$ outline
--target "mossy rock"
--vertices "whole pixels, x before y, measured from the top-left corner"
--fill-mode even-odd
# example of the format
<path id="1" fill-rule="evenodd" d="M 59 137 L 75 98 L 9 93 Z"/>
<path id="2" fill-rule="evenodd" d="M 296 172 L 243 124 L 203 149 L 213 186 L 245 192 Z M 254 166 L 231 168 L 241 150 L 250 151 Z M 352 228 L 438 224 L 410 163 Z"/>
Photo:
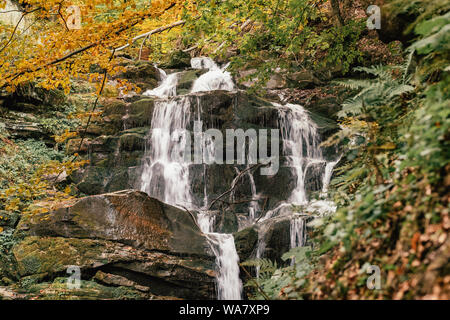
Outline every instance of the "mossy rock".
<path id="1" fill-rule="evenodd" d="M 149 126 L 151 123 L 153 113 L 155 105 L 154 99 L 150 98 L 145 98 L 131 103 L 128 107 L 128 113 L 124 122 L 125 127 L 130 128 L 142 127 Z"/>
<path id="2" fill-rule="evenodd" d="M 117 99 L 104 99 L 100 102 L 103 107 L 103 114 L 108 116 L 114 114 L 125 115 L 126 113 L 126 104 L 123 100 Z"/>
<path id="3" fill-rule="evenodd" d="M 122 151 L 127 151 L 144 150 L 145 146 L 145 139 L 141 135 L 134 133 L 127 133 L 123 135 L 122 135 L 119 140 L 119 150 Z"/>
<path id="4" fill-rule="evenodd" d="M 181 73 L 178 79 L 177 88 L 177 95 L 181 95 L 186 94 L 190 92 L 193 84 L 201 75 L 208 71 L 207 69 L 202 69 L 198 70 L 189 70 L 181 72 Z"/>
<path id="5" fill-rule="evenodd" d="M 152 63 L 147 61 L 142 61 L 132 62 L 128 61 L 122 64 L 126 66 L 126 71 L 116 76 L 115 78 L 127 79 L 142 90 L 154 89 L 157 85 L 159 80 L 159 73 Z"/>
<path id="6" fill-rule="evenodd" d="M 189 213 L 161 202 L 157 199 L 151 198 L 146 193 L 130 190 L 82 198 L 75 202 L 62 203 L 60 208 L 48 214 L 25 214 L 19 223 L 15 235 L 20 238 L 26 236 L 53 236 L 114 241 L 130 244 L 150 250 L 158 250 L 162 252 L 171 252 L 179 254 L 203 256 L 209 258 L 208 245 L 206 239 Z M 33 256 L 24 252 L 20 260 L 25 260 L 34 273 L 44 272 Z M 36 248 L 32 251 L 39 253 L 39 248 L 39 244 L 33 244 Z M 66 263 L 63 258 L 59 258 L 57 263 Z M 46 248 L 43 252 L 50 250 Z"/>
<path id="7" fill-rule="evenodd" d="M 18 270 L 21 277 L 45 273 L 51 275 L 66 271 L 68 266 L 75 265 L 83 267 L 98 265 L 109 261 L 101 258 L 103 252 L 107 250 L 107 243 L 88 239 L 70 239 L 58 237 L 37 237 L 34 236 L 26 238 L 18 244 L 13 247 L 13 253 L 18 265 Z"/>
<path id="8" fill-rule="evenodd" d="M 170 53 L 166 59 L 160 64 L 160 68 L 167 69 L 178 69 L 189 68 L 191 64 L 190 63 L 191 57 L 189 53 L 184 52 L 180 50 L 176 51 L 174 51 Z"/>
<path id="9" fill-rule="evenodd" d="M 127 79 L 132 80 L 142 80 L 146 79 L 151 78 L 155 80 L 159 80 L 159 72 L 151 62 L 145 61 L 137 61 L 129 63 L 131 62 L 126 63 L 126 71 L 118 76 L 118 77 Z"/>
<path id="10" fill-rule="evenodd" d="M 15 212 L 11 212 L 3 210 L 0 210 L 0 227 L 8 227 L 13 228 L 16 224 L 19 218 L 19 214 Z"/>
<path id="11" fill-rule="evenodd" d="M 251 256 L 256 245 L 258 240 L 258 232 L 254 228 L 250 227 L 234 233 L 234 239 L 237 252 L 241 261 L 248 260 Z"/>
<path id="12" fill-rule="evenodd" d="M 10 249 L 17 243 L 17 239 L 12 236 L 14 230 L 10 227 L 0 227 L 3 228 L 3 232 L 0 232 L 0 284 L 8 285 L 12 282 L 16 281 L 19 277 L 17 270 L 17 263 Z"/>
<path id="13" fill-rule="evenodd" d="M 113 192 L 128 189 L 132 187 L 132 185 L 130 185 L 130 179 L 128 173 L 128 167 L 120 167 L 114 169 L 114 172 L 108 182 L 105 186 L 105 188 L 104 188 L 106 192 Z"/>
<path id="14" fill-rule="evenodd" d="M 82 180 L 77 183 L 77 187 L 82 193 L 90 195 L 103 193 L 104 189 L 105 182 L 109 175 L 109 168 L 91 166 L 83 171 Z"/>
<path id="15" fill-rule="evenodd" d="M 93 281 L 81 280 L 80 283 L 80 288 L 69 289 L 67 283 L 67 278 L 63 277 L 60 277 L 55 279 L 52 283 L 47 282 L 33 285 L 29 287 L 29 290 L 36 300 L 142 300 L 151 298 L 152 296 L 132 288 L 120 286 L 116 287 L 105 286 Z"/>
<path id="16" fill-rule="evenodd" d="M 48 90 L 38 86 L 36 83 L 30 83 L 22 84 L 16 88 L 15 92 L 6 97 L 5 104 L 9 106 L 9 108 L 14 110 L 16 105 L 20 108 L 22 107 L 18 103 L 28 103 L 32 104 L 36 106 L 46 106 L 50 108 L 62 105 L 66 101 L 66 97 L 63 91 L 56 89 Z"/>
<path id="17" fill-rule="evenodd" d="M 77 138 L 75 139 L 71 139 L 66 142 L 66 153 L 69 154 L 80 153 L 78 154 L 87 153 L 88 151 L 89 145 L 91 141 L 91 139 L 87 138 L 85 138 L 81 141 L 82 140 L 81 138 Z M 80 144 L 82 141 L 81 146 Z"/>

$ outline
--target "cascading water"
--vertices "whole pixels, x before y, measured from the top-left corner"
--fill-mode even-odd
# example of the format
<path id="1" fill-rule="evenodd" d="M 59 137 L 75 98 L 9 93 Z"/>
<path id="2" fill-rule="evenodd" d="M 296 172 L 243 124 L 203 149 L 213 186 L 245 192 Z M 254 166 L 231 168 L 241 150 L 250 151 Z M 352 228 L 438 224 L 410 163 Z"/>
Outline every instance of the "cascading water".
<path id="1" fill-rule="evenodd" d="M 207 191 L 206 178 L 203 187 L 203 199 L 197 199 L 192 195 L 190 171 L 191 162 L 183 156 L 190 151 L 186 149 L 191 121 L 202 121 L 202 106 L 199 98 L 193 95 L 177 96 L 177 84 L 181 73 L 166 74 L 160 69 L 161 82 L 160 86 L 143 94 L 156 97 L 151 125 L 151 130 L 147 136 L 148 144 L 143 161 L 140 189 L 152 196 L 172 205 L 189 208 L 198 212 L 197 221 L 201 230 L 205 235 L 216 258 L 217 274 L 217 294 L 219 299 L 241 299 L 242 283 L 239 274 L 239 257 L 236 251 L 233 235 L 215 232 L 216 216 L 206 211 L 209 201 Z M 266 247 L 265 234 L 271 224 L 271 220 L 290 218 L 290 248 L 304 246 L 306 242 L 306 223 L 305 216 L 292 213 L 292 203 L 307 208 L 317 208 L 334 209 L 324 200 L 309 201 L 305 186 L 307 179 L 307 175 L 311 175 L 322 184 L 322 193 L 326 193 L 333 169 L 338 160 L 334 162 L 328 162 L 323 158 L 318 127 L 310 118 L 308 112 L 299 105 L 272 103 L 278 111 L 278 122 L 282 138 L 283 155 L 287 158 L 286 164 L 295 177 L 295 186 L 288 200 L 281 203 L 275 208 L 266 212 L 262 218 L 257 187 L 253 174 L 248 164 L 245 175 L 250 186 L 251 198 L 248 204 L 248 216 L 243 224 L 239 223 L 240 228 L 257 223 L 259 231 L 256 253 L 256 257 L 262 257 Z M 234 91 L 235 87 L 230 73 L 226 71 L 226 67 L 220 68 L 210 58 L 193 58 L 191 62 L 193 69 L 210 69 L 193 82 L 191 93 L 219 90 Z M 203 175 L 207 174 L 208 166 L 214 154 L 215 145 L 209 136 L 203 134 L 202 139 Z M 232 184 L 237 183 L 239 171 L 236 166 L 236 176 Z M 250 152 L 247 158 L 248 163 L 257 163 L 250 157 Z M 232 203 L 235 195 L 233 190 L 229 196 Z"/>
<path id="2" fill-rule="evenodd" d="M 176 95 L 176 90 L 178 81 L 179 73 L 174 73 L 167 75 L 163 70 L 159 69 L 160 75 L 162 79 L 162 83 L 156 88 L 152 90 L 147 90 L 147 91 L 143 93 L 143 95 L 148 96 L 154 96 L 162 98 L 167 97 L 171 97 Z"/>
<path id="3" fill-rule="evenodd" d="M 140 189 L 152 196 L 172 205 L 199 210 L 197 221 L 201 230 L 206 236 L 209 241 L 211 249 L 215 256 L 218 273 L 216 280 L 218 299 L 227 300 L 241 300 L 242 284 L 239 274 L 239 257 L 236 251 L 233 235 L 229 234 L 214 233 L 214 216 L 203 212 L 194 203 L 191 191 L 191 182 L 189 178 L 189 168 L 190 162 L 186 160 L 185 153 L 191 151 L 186 149 L 188 129 L 191 119 L 191 100 L 188 96 L 175 97 L 179 74 L 175 73 L 166 76 L 162 73 L 162 82 L 158 88 L 146 91 L 144 95 L 157 97 L 162 99 L 156 101 L 151 124 L 151 130 L 148 135 L 149 147 L 145 154 L 142 172 Z M 194 82 L 192 92 L 217 90 L 234 90 L 234 85 L 228 72 L 220 69 L 210 58 L 194 58 L 192 62 L 192 68 L 207 66 L 210 70 Z M 214 152 L 212 143 L 205 140 L 203 156 L 207 157 Z M 198 120 L 200 120 L 201 106 L 197 103 Z M 204 207 L 206 208 L 208 199 L 205 191 Z"/>
<path id="4" fill-rule="evenodd" d="M 299 105 L 289 104 L 283 106 L 275 103 L 274 104 L 279 110 L 280 117 L 279 121 L 283 142 L 283 149 L 284 153 L 288 158 L 289 164 L 295 172 L 297 177 L 296 187 L 292 193 L 289 201 L 295 204 L 302 205 L 306 204 L 308 200 L 305 189 L 305 178 L 307 169 L 309 164 L 314 161 L 323 161 L 321 150 L 319 146 L 320 136 L 318 132 L 317 127 L 314 122 L 310 119 L 305 109 Z"/>
<path id="5" fill-rule="evenodd" d="M 151 130 L 148 136 L 150 147 L 144 158 L 144 163 L 141 178 L 141 190 L 167 203 L 175 205 L 181 205 L 190 208 L 192 207 L 192 198 L 190 190 L 189 173 L 189 163 L 182 161 L 186 147 L 186 129 L 190 119 L 190 106 L 189 99 L 182 97 L 156 101 L 151 124 Z"/>
<path id="6" fill-rule="evenodd" d="M 322 196 L 326 195 L 334 166 L 340 161 L 327 162 L 323 157 L 322 151 L 320 147 L 320 136 L 317 125 L 311 120 L 306 110 L 299 105 L 291 104 L 282 105 L 277 103 L 272 103 L 279 110 L 279 126 L 281 131 L 283 147 L 283 153 L 287 158 L 287 164 L 295 174 L 296 178 L 296 185 L 287 202 L 282 203 L 276 208 L 267 212 L 261 220 L 267 223 L 266 227 L 271 224 L 265 221 L 277 216 L 290 215 L 290 249 L 306 245 L 306 218 L 292 213 L 291 204 L 298 205 L 304 207 L 305 212 L 312 212 L 322 214 L 332 212 L 336 209 L 330 201 L 322 200 L 315 200 L 309 201 L 305 186 L 305 182 L 308 173 L 314 166 L 326 163 L 322 180 Z M 264 236 L 264 228 L 259 230 L 259 236 L 256 253 L 256 258 L 261 258 L 267 245 Z"/>
<path id="7" fill-rule="evenodd" d="M 223 90 L 230 91 L 234 90 L 234 83 L 231 74 L 227 71 L 225 71 L 227 66 L 220 68 L 209 58 L 194 58 L 192 62 L 192 67 L 197 69 L 201 69 L 206 68 L 210 70 L 199 77 L 194 83 L 191 91 L 192 93 L 204 91 Z"/>
<path id="8" fill-rule="evenodd" d="M 209 213 L 201 213 L 198 214 L 197 219 L 200 229 L 204 232 L 208 239 L 212 250 L 216 258 L 216 263 L 218 271 L 217 282 L 217 292 L 219 300 L 241 300 L 242 282 L 239 276 L 239 257 L 236 251 L 233 235 L 229 234 L 213 233 L 215 219 L 213 215 Z"/>

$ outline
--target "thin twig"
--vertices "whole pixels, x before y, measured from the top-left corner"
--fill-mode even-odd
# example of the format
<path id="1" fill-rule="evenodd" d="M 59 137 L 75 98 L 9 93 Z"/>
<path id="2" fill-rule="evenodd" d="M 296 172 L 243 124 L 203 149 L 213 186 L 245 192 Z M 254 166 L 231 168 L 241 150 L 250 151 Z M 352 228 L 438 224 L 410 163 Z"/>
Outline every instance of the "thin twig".
<path id="1" fill-rule="evenodd" d="M 188 212 L 191 217 L 193 221 L 202 233 L 203 233 L 203 232 L 200 227 L 197 221 L 197 220 L 192 212 L 185 207 L 186 206 L 178 205 L 182 208 L 187 212 Z"/>
<path id="2" fill-rule="evenodd" d="M 141 59 L 141 58 L 143 47 L 146 41 L 150 36 L 151 35 L 147 35 L 142 42 L 140 47 L 138 61 L 142 60 Z"/>
<path id="3" fill-rule="evenodd" d="M 133 43 L 138 40 L 142 38 L 147 37 L 151 35 L 156 33 L 160 33 L 166 30 L 171 29 L 178 26 L 184 25 L 186 22 L 185 20 L 182 20 L 178 21 L 169 25 L 163 26 L 156 29 L 152 30 L 148 32 L 137 36 L 132 39 L 131 42 L 123 46 L 116 48 L 116 52 L 124 49 L 128 47 Z"/>
<path id="4" fill-rule="evenodd" d="M 4 78 L 6 80 L 12 81 L 23 75 L 27 73 L 40 71 L 45 68 L 59 63 L 90 49 L 99 45 L 112 34 L 116 34 L 117 35 L 133 27 L 150 16 L 151 15 L 146 15 L 141 17 L 136 21 L 115 31 L 108 32 L 103 38 L 97 41 L 83 47 L 79 49 L 73 51 L 60 58 L 51 61 L 34 69 L 28 69 L 21 71 L 17 73 Z M 175 4 L 173 3 L 168 7 L 164 10 L 166 11 L 170 10 Z M 115 52 L 121 48 L 112 49 Z"/>
<path id="5" fill-rule="evenodd" d="M 64 25 L 66 29 L 66 31 L 70 31 L 67 25 L 67 23 L 64 17 L 61 12 L 62 4 L 61 2 L 58 9 L 58 15 L 60 16 L 64 23 Z"/>
<path id="6" fill-rule="evenodd" d="M 98 104 L 99 99 L 104 89 L 107 77 L 107 69 L 105 68 L 103 76 L 103 78 L 101 86 L 94 103 L 92 109 L 90 113 L 85 127 L 83 133 L 82 131 L 80 143 L 78 147 L 78 152 L 76 152 L 74 156 L 70 162 L 74 162 L 78 157 L 81 152 L 82 145 L 83 143 L 94 112 Z M 61 171 L 55 178 L 53 182 L 54 183 L 56 182 L 59 177 L 62 173 Z M 109 61 L 110 63 L 114 56 L 115 51 L 113 51 L 110 57 Z"/>
<path id="7" fill-rule="evenodd" d="M 11 43 L 14 36 L 20 24 L 25 16 L 41 9 L 40 7 L 28 12 L 24 12 L 20 18 L 13 31 L 9 39 L 5 45 L 0 49 L 0 53 L 4 51 L 9 44 Z"/>
<path id="8" fill-rule="evenodd" d="M 208 209 L 208 210 L 212 210 L 211 209 L 215 203 L 225 196 L 230 193 L 237 187 L 237 183 L 242 177 L 245 173 L 251 170 L 259 167 L 263 165 L 261 164 L 256 164 L 252 166 L 247 168 L 239 173 L 237 177 L 235 179 L 233 184 L 232 184 L 231 188 L 223 193 L 218 197 L 212 201 Z"/>

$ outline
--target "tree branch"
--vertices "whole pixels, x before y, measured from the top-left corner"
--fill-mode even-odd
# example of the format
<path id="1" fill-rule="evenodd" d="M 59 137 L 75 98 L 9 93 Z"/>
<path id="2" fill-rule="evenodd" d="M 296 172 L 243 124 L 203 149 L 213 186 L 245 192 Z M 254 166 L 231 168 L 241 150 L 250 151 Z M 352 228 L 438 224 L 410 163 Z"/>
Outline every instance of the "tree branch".
<path id="1" fill-rule="evenodd" d="M 58 64 L 70 58 L 88 50 L 99 45 L 112 34 L 116 34 L 117 35 L 133 27 L 150 16 L 152 14 L 146 14 L 136 21 L 129 25 L 121 27 L 121 28 L 115 31 L 111 31 L 106 34 L 103 38 L 99 40 L 74 51 L 73 51 L 62 57 L 51 61 L 35 69 L 27 69 L 11 75 L 5 79 L 12 81 L 23 75 L 27 73 L 40 71 L 45 68 L 53 65 Z M 165 9 L 165 11 L 169 10 L 176 5 L 173 2 L 170 6 Z M 112 50 L 116 51 L 123 47 L 120 47 Z"/>
<path id="2" fill-rule="evenodd" d="M 28 12 L 24 12 L 20 18 L 13 31 L 9 39 L 5 45 L 0 49 L 0 53 L 4 51 L 9 44 L 11 43 L 14 36 L 20 24 L 25 16 L 39 10 L 41 10 L 41 8 L 40 7 Z"/>
<path id="3" fill-rule="evenodd" d="M 220 196 L 212 201 L 208 209 L 208 210 L 212 210 L 211 209 L 215 203 L 225 196 L 230 193 L 237 187 L 237 183 L 245 173 L 253 169 L 256 169 L 262 166 L 262 164 L 256 164 L 252 166 L 251 166 L 240 172 L 236 178 L 235 179 L 230 189 L 221 194 Z"/>
<path id="4" fill-rule="evenodd" d="M 178 26 L 184 25 L 186 22 L 185 20 L 181 20 L 174 23 L 155 29 L 143 34 L 137 36 L 132 39 L 131 42 L 123 46 L 116 48 L 116 52 L 124 49 L 128 47 L 133 43 L 142 38 L 146 38 L 153 34 L 160 33 L 166 30 L 171 29 Z"/>

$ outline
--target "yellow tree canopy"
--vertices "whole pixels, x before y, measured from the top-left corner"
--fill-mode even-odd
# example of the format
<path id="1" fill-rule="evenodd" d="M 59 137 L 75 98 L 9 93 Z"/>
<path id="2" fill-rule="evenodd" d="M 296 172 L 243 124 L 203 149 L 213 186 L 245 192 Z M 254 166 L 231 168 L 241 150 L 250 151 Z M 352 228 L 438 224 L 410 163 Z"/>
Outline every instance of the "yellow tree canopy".
<path id="1" fill-rule="evenodd" d="M 113 75 L 121 70 L 113 56 L 114 49 L 127 44 L 138 34 L 177 21 L 186 9 L 194 9 L 186 0 L 75 0 L 71 1 L 59 0 L 20 0 L 19 23 L 12 24 L 0 23 L 0 88 L 12 91 L 20 84 L 31 81 L 35 81 L 45 88 L 62 88 L 68 92 L 70 79 L 74 77 L 86 77 L 93 64 Z M 4 12 L 11 7 L 11 1 L 0 0 L 0 7 Z"/>

